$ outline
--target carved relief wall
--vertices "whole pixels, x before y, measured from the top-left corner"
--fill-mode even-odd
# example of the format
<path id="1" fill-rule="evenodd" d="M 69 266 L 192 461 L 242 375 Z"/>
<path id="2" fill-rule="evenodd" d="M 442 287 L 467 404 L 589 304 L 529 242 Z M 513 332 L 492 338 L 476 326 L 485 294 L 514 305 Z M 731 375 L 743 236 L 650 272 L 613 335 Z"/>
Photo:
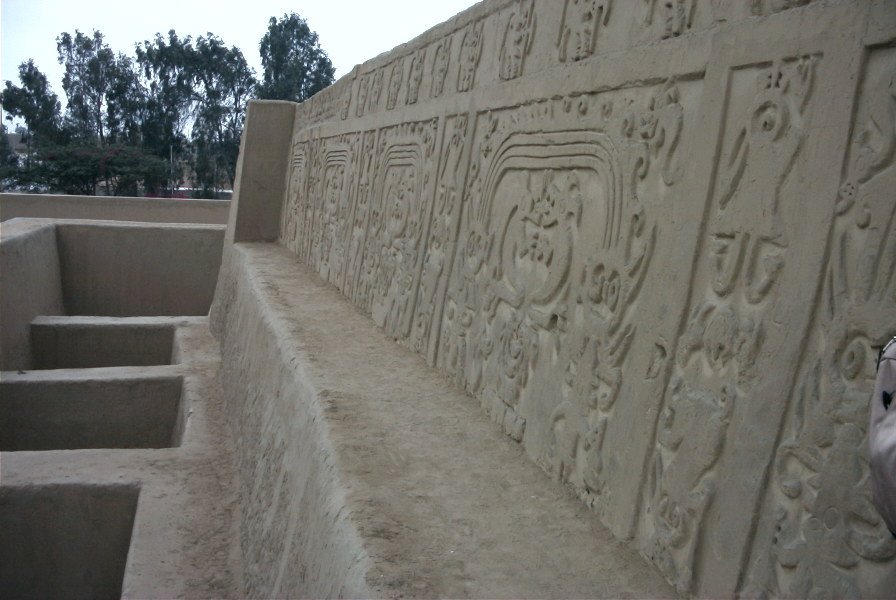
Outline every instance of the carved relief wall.
<path id="1" fill-rule="evenodd" d="M 896 545 L 871 503 L 865 454 L 856 450 L 866 447 L 868 398 L 873 387 L 876 355 L 896 320 L 896 165 L 894 161 L 896 134 L 896 49 L 877 47 L 867 51 L 839 193 L 832 209 L 833 222 L 828 239 L 828 259 L 823 268 L 820 294 L 779 445 L 773 460 L 764 506 L 761 533 L 755 544 L 745 592 L 795 596 L 813 596 L 824 593 L 839 597 L 861 597 L 863 590 L 877 590 L 884 595 L 893 589 Z"/>
<path id="2" fill-rule="evenodd" d="M 482 3 L 405 45 L 362 66 L 297 108 L 279 241 L 334 285 L 398 342 L 408 346 L 479 400 L 492 419 L 558 482 L 570 486 L 619 538 L 631 540 L 684 593 L 714 596 L 873 596 L 896 585 L 896 549 L 869 502 L 864 445 L 873 356 L 896 322 L 896 7 L 866 1 L 730 3 L 698 0 L 623 2 L 616 0 L 498 0 Z"/>

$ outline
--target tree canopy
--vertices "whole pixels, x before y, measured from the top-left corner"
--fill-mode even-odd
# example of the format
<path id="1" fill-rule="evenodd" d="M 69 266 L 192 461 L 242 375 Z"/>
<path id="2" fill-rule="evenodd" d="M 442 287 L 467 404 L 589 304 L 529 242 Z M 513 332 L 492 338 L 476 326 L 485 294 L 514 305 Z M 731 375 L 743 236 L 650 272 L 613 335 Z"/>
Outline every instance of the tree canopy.
<path id="1" fill-rule="evenodd" d="M 30 133 L 56 142 L 61 130 L 61 105 L 56 94 L 51 91 L 47 78 L 34 64 L 32 59 L 19 65 L 19 80 L 22 87 L 14 86 L 11 81 L 5 81 L 5 88 L 0 96 L 0 101 L 7 113 L 9 120 L 14 116 L 24 120 Z"/>
<path id="2" fill-rule="evenodd" d="M 263 37 L 259 46 L 263 71 L 262 80 L 258 88 L 258 97 L 265 99 L 304 101 L 333 82 L 335 70 L 328 56 L 320 47 L 317 34 L 310 29 L 306 21 L 294 12 L 277 19 L 272 16 L 269 21 L 268 30 Z"/>
<path id="3" fill-rule="evenodd" d="M 66 101 L 66 111 L 44 75 L 31 60 L 19 65 L 19 85 L 6 81 L 0 99 L 9 121 L 17 118 L 26 122 L 27 159 L 17 160 L 3 138 L 3 178 L 27 188 L 37 187 L 69 193 L 93 194 L 102 182 L 110 194 L 170 194 L 187 180 L 203 196 L 214 196 L 219 189 L 233 186 L 240 141 L 248 101 L 253 98 L 303 101 L 333 82 L 334 69 L 325 52 L 320 48 L 318 37 L 300 16 L 294 13 L 271 19 L 259 46 L 263 71 L 261 83 L 240 49 L 211 34 L 181 37 L 173 30 L 135 45 L 133 57 L 111 50 L 102 33 L 62 32 L 56 39 L 58 61 L 65 68 L 62 86 Z"/>

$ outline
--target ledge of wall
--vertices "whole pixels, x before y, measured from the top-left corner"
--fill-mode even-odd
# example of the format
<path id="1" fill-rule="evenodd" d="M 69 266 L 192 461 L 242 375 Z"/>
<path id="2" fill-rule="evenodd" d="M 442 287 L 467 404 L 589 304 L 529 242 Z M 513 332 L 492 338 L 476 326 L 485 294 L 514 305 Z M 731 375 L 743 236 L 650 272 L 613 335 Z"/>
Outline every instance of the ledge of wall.
<path id="1" fill-rule="evenodd" d="M 223 348 L 222 381 L 233 422 L 242 491 L 242 547 L 248 596 L 263 597 L 672 597 L 675 591 L 632 550 L 623 546 L 568 492 L 556 486 L 483 416 L 475 402 L 442 378 L 411 351 L 393 343 L 345 299 L 281 247 L 273 244 L 236 244 L 222 277 L 227 283 L 217 305 L 214 328 Z"/>
<path id="2" fill-rule="evenodd" d="M 0 287 L 4 291 L 0 296 L 0 371 L 28 370 L 32 365 L 30 338 L 30 324 L 33 318 L 39 315 L 64 315 L 59 255 L 57 249 L 55 226 L 44 221 L 21 220 L 3 225 L 0 243 Z"/>
<path id="3" fill-rule="evenodd" d="M 231 230 L 265 232 L 245 241 L 264 241 L 275 228 L 279 243 L 336 288 L 386 332 L 473 395 L 533 460 L 579 495 L 621 539 L 631 540 L 681 592 L 705 596 L 881 596 L 896 588 L 896 544 L 871 506 L 864 446 L 874 358 L 896 322 L 896 153 L 896 4 L 878 0 L 612 2 L 608 0 L 496 0 L 483 2 L 406 44 L 366 63 L 293 111 L 262 104 L 247 124 L 246 139 L 277 127 L 293 127 L 282 169 L 245 170 L 240 177 L 268 180 L 262 211 L 235 212 Z"/>
<path id="4" fill-rule="evenodd" d="M 84 196 L 2 193 L 0 197 L 0 222 L 15 218 L 80 219 L 172 223 L 227 224 L 230 200 L 209 200 Z"/>

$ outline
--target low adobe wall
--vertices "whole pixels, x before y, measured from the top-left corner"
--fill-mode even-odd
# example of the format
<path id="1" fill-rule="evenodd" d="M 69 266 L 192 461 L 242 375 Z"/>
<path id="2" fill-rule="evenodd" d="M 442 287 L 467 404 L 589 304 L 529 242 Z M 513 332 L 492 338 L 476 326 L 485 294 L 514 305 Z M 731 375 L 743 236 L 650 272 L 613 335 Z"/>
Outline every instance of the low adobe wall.
<path id="1" fill-rule="evenodd" d="M 32 218 L 109 220 L 124 221 L 218 224 L 226 224 L 230 204 L 230 200 L 207 200 L 119 197 L 83 196 L 2 193 L 0 197 L 0 222 L 19 217 Z"/>
<path id="2" fill-rule="evenodd" d="M 304 104 L 254 103 L 250 106 L 226 244 L 245 242 L 280 243 L 329 282 L 386 331 L 474 396 L 531 458 L 578 494 L 619 538 L 632 541 L 680 591 L 704 596 L 791 595 L 881 596 L 894 589 L 896 545 L 870 504 L 864 441 L 876 350 L 896 325 L 896 116 L 896 8 L 884 1 L 781 2 L 493 0 L 481 3 L 408 43 L 366 63 Z M 222 280 L 216 300 L 219 328 L 232 308 Z"/>
<path id="3" fill-rule="evenodd" d="M 206 315 L 212 301 L 220 265 L 224 228 L 219 225 L 160 224 L 65 220 L 15 219 L 3 224 L 0 239 L 0 357 L 0 370 L 33 369 L 30 324 L 35 317 L 56 315 L 125 316 L 159 316 Z"/>

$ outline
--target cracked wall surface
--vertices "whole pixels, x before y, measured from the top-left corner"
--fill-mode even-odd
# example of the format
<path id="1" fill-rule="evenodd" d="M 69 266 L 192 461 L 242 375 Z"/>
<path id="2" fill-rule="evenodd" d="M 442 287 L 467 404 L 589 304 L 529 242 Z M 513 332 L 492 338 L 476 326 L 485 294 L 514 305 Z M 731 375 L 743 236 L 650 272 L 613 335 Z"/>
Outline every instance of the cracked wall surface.
<path id="1" fill-rule="evenodd" d="M 479 400 L 487 412 L 547 473 L 572 488 L 619 538 L 632 541 L 681 592 L 703 595 L 876 596 L 896 587 L 896 545 L 870 503 L 865 438 L 876 351 L 896 325 L 896 4 L 884 1 L 720 1 L 489 0 L 361 66 L 301 106 L 259 102 L 251 106 L 241 160 L 242 178 L 231 220 L 238 241 L 277 241 L 334 286 L 388 333 Z M 261 132 L 281 130 L 263 150 Z"/>

